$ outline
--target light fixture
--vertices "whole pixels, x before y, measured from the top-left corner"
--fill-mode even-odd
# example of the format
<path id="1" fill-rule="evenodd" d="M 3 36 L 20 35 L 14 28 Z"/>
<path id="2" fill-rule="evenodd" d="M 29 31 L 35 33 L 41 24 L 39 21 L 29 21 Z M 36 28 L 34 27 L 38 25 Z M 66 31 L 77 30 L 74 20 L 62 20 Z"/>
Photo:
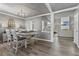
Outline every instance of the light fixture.
<path id="1" fill-rule="evenodd" d="M 8 28 L 14 28 L 15 26 L 15 22 L 13 18 L 9 18 L 8 23 Z"/>
<path id="2" fill-rule="evenodd" d="M 18 11 L 17 15 L 21 17 L 25 17 L 26 15 L 24 14 L 26 14 L 24 9 L 22 8 Z"/>

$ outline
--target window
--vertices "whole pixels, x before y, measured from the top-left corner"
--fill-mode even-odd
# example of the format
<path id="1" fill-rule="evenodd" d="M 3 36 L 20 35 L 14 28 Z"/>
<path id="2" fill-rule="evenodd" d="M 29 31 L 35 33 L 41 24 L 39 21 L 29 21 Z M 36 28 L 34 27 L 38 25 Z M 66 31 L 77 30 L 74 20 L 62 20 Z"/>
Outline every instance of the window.
<path id="1" fill-rule="evenodd" d="M 31 31 L 32 29 L 32 21 L 27 21 L 26 23 L 26 27 L 27 31 Z"/>

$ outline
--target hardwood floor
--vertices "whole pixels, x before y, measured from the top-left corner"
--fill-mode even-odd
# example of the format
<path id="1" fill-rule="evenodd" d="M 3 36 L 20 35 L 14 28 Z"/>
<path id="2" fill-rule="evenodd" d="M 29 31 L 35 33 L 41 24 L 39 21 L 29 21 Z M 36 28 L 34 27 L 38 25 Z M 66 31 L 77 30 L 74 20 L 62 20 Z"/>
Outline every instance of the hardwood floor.
<path id="1" fill-rule="evenodd" d="M 79 48 L 77 48 L 75 44 L 73 42 L 72 38 L 65 38 L 59 37 L 59 39 L 55 39 L 55 42 L 53 43 L 41 41 L 40 40 L 37 44 L 33 45 L 29 45 L 28 48 L 25 49 L 24 47 L 19 49 L 17 54 L 16 55 L 12 53 L 6 49 L 6 43 L 2 44 L 0 44 L 0 55 L 3 56 L 15 56 L 13 55 L 18 56 L 79 56 Z"/>

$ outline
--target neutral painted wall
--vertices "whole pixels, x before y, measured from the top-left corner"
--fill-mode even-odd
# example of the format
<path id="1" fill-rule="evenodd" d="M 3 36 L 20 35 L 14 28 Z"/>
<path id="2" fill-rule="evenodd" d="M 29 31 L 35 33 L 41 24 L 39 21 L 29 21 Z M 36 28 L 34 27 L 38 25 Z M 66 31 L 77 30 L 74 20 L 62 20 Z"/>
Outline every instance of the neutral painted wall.
<path id="1" fill-rule="evenodd" d="M 44 39 L 49 40 L 51 39 L 50 28 L 48 27 L 47 29 L 48 23 L 47 25 L 48 21 L 50 24 L 50 18 L 48 19 L 47 17 L 49 16 L 44 16 L 40 19 L 42 19 L 43 22 L 44 20 L 44 27 L 43 32 L 41 32 L 39 37 Z M 48 28 L 49 28 L 49 29 L 48 30 Z"/>
<path id="2" fill-rule="evenodd" d="M 69 12 L 64 12 L 57 14 L 55 14 L 55 25 L 54 29 L 58 34 L 58 36 L 69 37 L 74 37 L 74 11 L 67 11 Z M 66 17 L 64 16 L 69 16 L 70 18 L 70 29 L 68 30 L 62 30 L 61 27 L 61 17 Z"/>
<path id="3" fill-rule="evenodd" d="M 48 23 L 50 23 L 50 18 L 47 17 L 49 16 L 44 16 L 43 15 L 42 20 L 44 23 L 44 27 L 43 31 L 48 31 L 50 32 L 50 29 L 51 28 L 47 28 L 47 26 L 49 26 Z M 49 30 L 47 30 L 48 29 L 49 29 Z"/>
<path id="4" fill-rule="evenodd" d="M 40 17 L 32 19 L 27 19 L 25 22 L 25 26 L 27 30 L 28 25 L 27 27 L 27 23 L 29 23 L 29 21 L 33 21 L 32 22 L 34 25 L 35 30 L 39 31 L 38 34 L 38 36 L 36 37 L 42 38 L 44 40 L 50 40 L 50 33 L 46 32 L 42 32 L 42 21 L 45 21 L 45 25 L 44 23 L 45 27 L 44 25 L 45 28 L 47 24 L 46 24 L 48 20 L 46 19 L 48 18 L 43 17 Z"/>
<path id="5" fill-rule="evenodd" d="M 32 22 L 34 29 L 34 30 L 39 31 L 43 30 L 42 29 L 42 26 L 41 17 L 37 18 L 31 19 L 25 21 L 25 27 L 27 31 L 28 29 L 28 28 L 30 25 L 31 27 L 30 22 Z M 29 25 L 28 26 L 28 24 L 29 24 Z"/>

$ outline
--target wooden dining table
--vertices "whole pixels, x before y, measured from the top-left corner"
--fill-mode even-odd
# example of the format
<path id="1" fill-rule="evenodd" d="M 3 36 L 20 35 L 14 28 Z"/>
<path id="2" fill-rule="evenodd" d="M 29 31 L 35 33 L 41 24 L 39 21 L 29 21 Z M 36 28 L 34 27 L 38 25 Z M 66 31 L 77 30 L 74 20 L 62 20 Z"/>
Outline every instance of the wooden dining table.
<path id="1" fill-rule="evenodd" d="M 21 33 L 23 32 L 19 32 L 15 33 L 17 34 L 17 36 L 21 37 L 25 37 L 27 39 L 31 39 L 31 38 L 36 36 L 38 34 L 35 30 L 35 32 L 27 32 L 23 33 L 25 32 Z"/>
<path id="2" fill-rule="evenodd" d="M 34 40 L 32 38 L 36 36 L 38 33 L 36 32 L 26 32 L 24 33 L 20 32 L 15 33 L 17 34 L 17 36 L 26 38 L 27 42 L 28 44 L 28 42 L 32 42 L 32 40 L 34 44 Z"/>
<path id="3" fill-rule="evenodd" d="M 22 32 L 16 32 L 17 35 L 22 36 L 28 36 L 37 35 L 37 32 L 24 32 L 26 33 Z"/>

